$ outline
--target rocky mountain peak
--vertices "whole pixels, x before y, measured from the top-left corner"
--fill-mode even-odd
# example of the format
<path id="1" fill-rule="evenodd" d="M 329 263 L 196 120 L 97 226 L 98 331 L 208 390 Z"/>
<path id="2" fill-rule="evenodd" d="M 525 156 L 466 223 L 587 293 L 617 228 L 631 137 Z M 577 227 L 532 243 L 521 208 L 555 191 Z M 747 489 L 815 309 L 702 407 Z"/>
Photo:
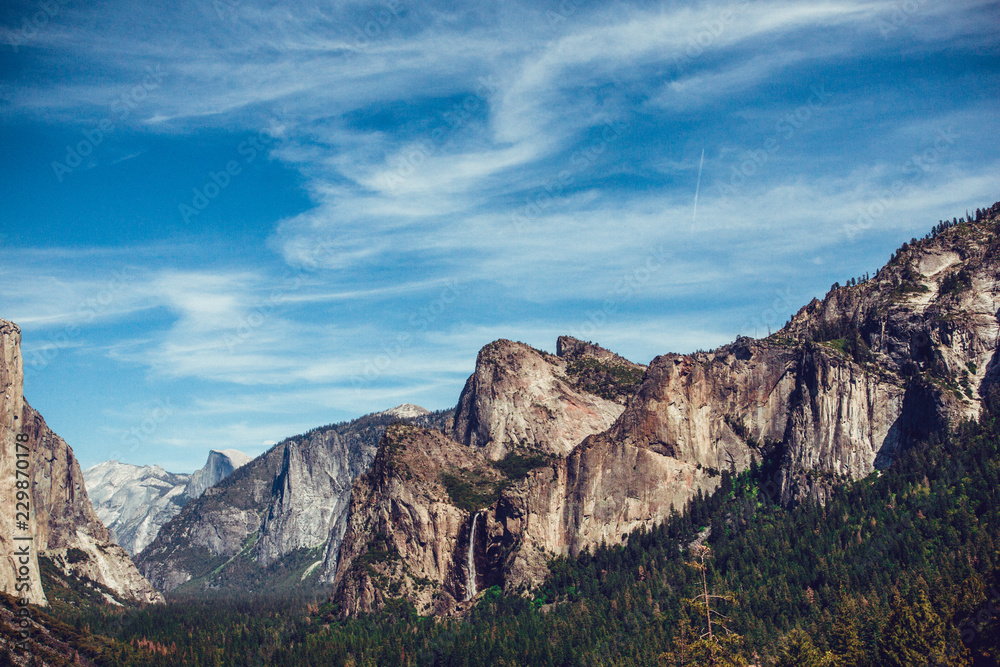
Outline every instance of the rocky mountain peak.
<path id="1" fill-rule="evenodd" d="M 607 429 L 621 413 L 623 406 L 610 395 L 601 395 L 596 387 L 578 382 L 575 373 L 579 359 L 557 356 L 533 348 L 523 343 L 501 339 L 487 345 L 479 352 L 475 370 L 463 389 L 456 409 L 452 436 L 458 441 L 481 450 L 489 459 L 498 460 L 513 452 L 531 451 L 550 455 L 565 456 L 586 436 Z M 593 361 L 594 357 L 588 356 L 584 358 Z"/>
<path id="2" fill-rule="evenodd" d="M 563 335 L 557 338 L 556 353 L 558 357 L 570 360 L 574 360 L 586 357 L 629 365 L 636 365 L 615 353 L 589 341 L 583 341 L 570 336 Z"/>
<path id="3" fill-rule="evenodd" d="M 236 449 L 210 450 L 204 466 L 193 474 L 178 474 L 168 472 L 158 465 L 139 466 L 112 461 L 102 463 L 83 471 L 87 489 L 99 517 L 111 531 L 115 541 L 132 555 L 136 555 L 152 542 L 162 526 L 180 511 L 184 504 L 200 495 L 250 461 L 251 457 Z"/>
<path id="4" fill-rule="evenodd" d="M 420 417 L 431 414 L 429 410 L 414 404 L 406 403 L 378 414 L 404 419 Z"/>
<path id="5" fill-rule="evenodd" d="M 188 499 L 200 497 L 206 490 L 229 476 L 236 470 L 250 461 L 251 457 L 238 450 L 233 449 L 221 450 L 210 450 L 206 463 L 203 467 L 192 474 L 185 490 L 185 494 Z"/>

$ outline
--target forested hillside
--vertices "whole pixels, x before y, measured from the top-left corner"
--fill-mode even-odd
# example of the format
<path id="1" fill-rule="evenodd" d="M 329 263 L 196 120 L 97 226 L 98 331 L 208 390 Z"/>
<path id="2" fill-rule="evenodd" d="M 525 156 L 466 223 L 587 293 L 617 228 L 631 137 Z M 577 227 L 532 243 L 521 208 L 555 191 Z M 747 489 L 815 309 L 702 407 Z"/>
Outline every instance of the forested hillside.
<path id="1" fill-rule="evenodd" d="M 776 503 L 773 468 L 766 463 L 736 477 L 724 472 L 721 488 L 709 498 L 699 498 L 657 530 L 630 535 L 627 545 L 554 562 L 552 577 L 541 589 L 521 597 L 490 589 L 467 618 L 438 621 L 420 617 L 402 601 L 377 614 L 339 622 L 333 604 L 302 600 L 263 605 L 237 601 L 161 607 L 128 613 L 88 612 L 75 618 L 76 625 L 118 640 L 102 659 L 104 665 L 448 665 L 636 666 L 655 665 L 745 665 L 755 662 L 784 666 L 996 665 L 1000 656 L 1000 421 L 991 412 L 979 423 L 966 424 L 905 454 L 887 471 L 839 488 L 824 507 L 807 501 L 789 511 Z M 708 639 L 697 537 L 704 536 L 706 584 L 711 595 L 710 606 L 728 619 L 713 616 L 712 641 Z"/>

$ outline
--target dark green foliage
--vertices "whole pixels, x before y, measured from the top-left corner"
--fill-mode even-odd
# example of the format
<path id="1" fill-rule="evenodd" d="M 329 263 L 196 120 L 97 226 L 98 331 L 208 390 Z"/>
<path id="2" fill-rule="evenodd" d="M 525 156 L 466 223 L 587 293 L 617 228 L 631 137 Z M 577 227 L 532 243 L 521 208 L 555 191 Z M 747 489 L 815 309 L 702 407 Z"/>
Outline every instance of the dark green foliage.
<path id="1" fill-rule="evenodd" d="M 961 645 L 956 629 L 945 624 L 931 604 L 924 590 L 919 589 L 905 601 L 899 593 L 895 595 L 892 602 L 893 611 L 886 625 L 886 630 L 880 641 L 880 662 L 887 667 L 911 667 L 919 665 L 968 665 L 967 650 Z"/>
<path id="2" fill-rule="evenodd" d="M 108 599 L 117 600 L 119 596 L 109 588 L 99 583 L 83 579 L 71 574 L 64 574 L 61 569 L 47 555 L 40 555 L 38 559 L 41 578 L 43 588 L 50 603 L 55 610 L 66 610 L 94 605 L 102 606 L 109 604 Z M 86 557 L 86 553 L 76 549 Z"/>
<path id="3" fill-rule="evenodd" d="M 642 381 L 644 373 L 643 369 L 618 361 L 607 361 L 587 356 L 569 362 L 566 372 L 578 388 L 606 399 L 621 402 L 636 393 Z"/>
<path id="4" fill-rule="evenodd" d="M 89 555 L 83 550 L 73 547 L 67 548 L 67 554 L 66 556 L 68 563 L 73 564 L 89 561 Z"/>
<path id="5" fill-rule="evenodd" d="M 460 471 L 456 474 L 448 473 L 442 473 L 441 480 L 452 503 L 460 509 L 470 512 L 478 511 L 491 505 L 498 499 L 504 485 L 500 482 L 485 477 L 469 471 Z"/>
<path id="6" fill-rule="evenodd" d="M 817 322 L 809 331 L 808 338 L 813 341 L 834 349 L 852 359 L 857 363 L 862 364 L 872 361 L 873 356 L 862 332 L 856 323 L 846 317 L 838 320 Z"/>
<path id="7" fill-rule="evenodd" d="M 929 288 L 920 283 L 921 277 L 913 268 L 908 260 L 903 266 L 896 284 L 890 296 L 894 299 L 903 299 L 912 294 L 917 294 L 929 292 Z M 907 247 L 905 243 L 899 252 L 905 252 Z"/>
<path id="8" fill-rule="evenodd" d="M 941 295 L 950 294 L 958 294 L 972 287 L 972 278 L 970 273 L 965 267 L 958 271 L 947 276 L 941 281 L 939 291 Z"/>
<path id="9" fill-rule="evenodd" d="M 115 643 L 110 640 L 91 633 L 89 627 L 78 625 L 74 626 L 57 618 L 53 610 L 28 606 L 27 654 L 14 646 L 24 639 L 20 634 L 23 609 L 16 598 L 0 592 L 0 666 L 31 664 L 47 664 L 61 667 L 70 665 L 91 664 L 82 660 L 96 660 Z M 17 662 L 11 659 L 12 655 L 17 657 Z"/>
<path id="10" fill-rule="evenodd" d="M 905 651 L 944 650 L 951 664 L 960 664 L 964 645 L 977 665 L 996 665 L 1000 593 L 1000 541 L 1000 431 L 990 415 L 980 425 L 962 424 L 953 435 L 907 451 L 885 473 L 840 488 L 823 507 L 807 501 L 789 511 L 775 503 L 774 466 L 759 466 L 735 476 L 723 471 L 718 492 L 698 498 L 655 530 L 634 532 L 623 547 L 604 547 L 553 562 L 551 578 L 528 599 L 491 590 L 465 620 L 437 620 L 417 617 L 408 603 L 398 601 L 379 614 L 343 621 L 332 604 L 309 606 L 308 599 L 282 604 L 245 603 L 235 600 L 151 608 L 121 617 L 100 611 L 88 612 L 85 623 L 124 642 L 106 665 L 472 665 L 672 665 L 683 654 L 689 662 L 699 649 L 696 636 L 680 637 L 681 627 L 697 636 L 703 623 L 688 603 L 699 591 L 700 574 L 687 565 L 686 546 L 703 526 L 712 525 L 707 576 L 710 590 L 734 594 L 736 602 L 725 607 L 729 626 L 744 637 L 733 660 L 771 664 L 805 664 L 874 667 Z M 128 643 L 141 637 L 171 649 L 164 655 Z M 370 559 L 391 558 L 388 549 L 375 549 Z"/>
<path id="11" fill-rule="evenodd" d="M 506 455 L 502 460 L 493 463 L 494 467 L 506 476 L 510 481 L 516 481 L 524 478 L 531 470 L 548 465 L 553 459 L 550 457 L 540 454 L 534 454 L 522 455 L 511 452 Z"/>

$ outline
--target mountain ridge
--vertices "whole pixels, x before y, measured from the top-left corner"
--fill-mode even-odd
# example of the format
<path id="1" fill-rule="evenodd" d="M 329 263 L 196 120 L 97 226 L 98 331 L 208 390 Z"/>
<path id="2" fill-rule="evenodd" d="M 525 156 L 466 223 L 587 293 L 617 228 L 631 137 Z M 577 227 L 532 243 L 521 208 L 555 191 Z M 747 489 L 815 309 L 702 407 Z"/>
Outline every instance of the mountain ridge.
<path id="1" fill-rule="evenodd" d="M 519 453 L 547 454 L 547 460 L 507 486 L 489 504 L 467 509 L 463 525 L 451 524 L 447 538 L 454 566 L 428 578 L 431 586 L 448 593 L 454 603 L 431 605 L 416 591 L 412 600 L 421 613 L 448 613 L 460 607 L 455 553 L 476 518 L 482 518 L 484 543 L 472 545 L 484 565 L 476 570 L 511 591 L 537 585 L 545 578 L 552 554 L 572 556 L 602 544 L 617 544 L 633 531 L 653 528 L 696 496 L 717 489 L 724 469 L 740 472 L 771 457 L 778 462 L 778 492 L 783 503 L 793 505 L 811 498 L 824 503 L 837 480 L 857 480 L 889 464 L 901 452 L 950 424 L 975 416 L 1000 373 L 997 362 L 1000 256 L 996 217 L 1000 207 L 993 206 L 977 221 L 942 226 L 922 241 L 906 244 L 873 279 L 832 288 L 825 298 L 805 305 L 782 330 L 762 340 L 742 338 L 711 351 L 657 356 L 643 371 L 642 383 L 603 429 L 599 425 L 576 440 L 581 422 L 566 415 L 590 401 L 555 371 L 563 360 L 520 343 L 500 339 L 484 347 L 459 400 L 451 435 L 496 463 Z M 406 564 L 411 562 L 400 544 L 434 545 L 441 537 L 434 523 L 370 520 L 366 530 L 371 549 L 395 543 Z M 351 614 L 381 603 L 379 595 L 364 592 L 361 608 L 352 602 L 351 572 L 342 570 L 333 597 Z M 393 485 L 365 482 L 399 502 L 428 494 L 417 482 L 398 477 Z M 384 587 L 414 591 L 407 568 L 381 571 Z M 383 501 L 368 494 L 356 498 L 350 516 L 363 515 Z M 427 506 L 459 508 L 455 499 L 441 495 L 429 497 Z M 561 351 L 589 349 L 569 340 L 556 344 Z M 445 446 L 428 433 L 422 441 L 426 447 Z M 592 351 L 594 361 L 613 359 L 612 353 Z"/>
<path id="2" fill-rule="evenodd" d="M 190 500 L 198 497 L 211 487 L 251 460 L 249 456 L 235 449 L 209 451 L 205 466 L 191 474 L 169 473 L 158 465 L 140 466 L 112 461 L 103 462 L 84 471 L 84 479 L 98 515 L 112 533 L 116 542 L 131 555 L 139 554 L 154 538 L 162 525 L 179 512 L 182 506 Z"/>

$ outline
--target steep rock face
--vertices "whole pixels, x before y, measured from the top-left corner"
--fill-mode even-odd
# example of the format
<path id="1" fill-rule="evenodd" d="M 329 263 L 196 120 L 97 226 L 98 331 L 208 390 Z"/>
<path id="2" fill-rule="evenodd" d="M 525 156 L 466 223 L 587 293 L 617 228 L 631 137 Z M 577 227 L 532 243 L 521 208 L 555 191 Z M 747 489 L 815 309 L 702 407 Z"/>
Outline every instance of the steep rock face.
<path id="1" fill-rule="evenodd" d="M 169 473 L 159 466 L 137 466 L 108 460 L 84 471 L 84 477 L 88 492 L 98 516 L 113 534 L 114 541 L 131 554 L 137 554 L 154 539 L 161 526 L 178 513 L 186 500 L 185 490 L 191 475 Z"/>
<path id="2" fill-rule="evenodd" d="M 204 576 L 241 552 L 249 536 L 254 536 L 260 527 L 263 514 L 270 502 L 272 484 L 281 462 L 282 443 L 241 468 L 200 497 L 187 503 L 180 512 L 161 527 L 156 537 L 135 559 L 140 570 L 159 590 L 171 591 L 194 578 Z"/>
<path id="3" fill-rule="evenodd" d="M 482 574 L 509 589 L 540 584 L 548 573 L 547 563 L 555 555 L 573 555 L 602 543 L 615 544 L 621 542 L 628 533 L 642 526 L 650 526 L 662 522 L 673 508 L 680 509 L 699 489 L 706 492 L 715 488 L 719 481 L 708 469 L 677 459 L 636 443 L 615 440 L 599 435 L 590 437 L 566 459 L 552 461 L 548 466 L 531 471 L 525 479 L 507 489 L 485 515 L 486 540 L 483 549 L 490 556 Z"/>
<path id="4" fill-rule="evenodd" d="M 311 587 L 329 583 L 335 575 L 353 480 L 370 467 L 380 438 L 389 424 L 402 420 L 443 427 L 451 413 L 421 413 L 416 417 L 401 417 L 389 410 L 344 423 L 320 428 L 282 442 L 184 506 L 180 513 L 163 526 L 155 540 L 136 558 L 141 571 L 162 590 L 171 591 L 185 585 L 184 591 L 192 593 L 208 588 L 240 592 L 273 593 L 278 586 Z M 401 406 L 408 414 L 415 410 Z"/>
<path id="5" fill-rule="evenodd" d="M 102 584 L 124 600 L 135 602 L 157 602 L 163 599 L 139 573 L 125 551 L 111 542 L 108 532 L 97 516 L 88 498 L 81 469 L 67 443 L 49 429 L 43 418 L 18 394 L 23 386 L 22 363 L 20 357 L 20 331 L 12 323 L 0 321 L 3 348 L 0 381 L 4 383 L 3 408 L 0 412 L 3 416 L 4 463 L 14 468 L 16 457 L 14 443 L 16 433 L 26 436 L 31 453 L 29 459 L 31 506 L 30 531 L 33 535 L 32 546 L 38 557 L 48 558 L 65 572 Z M 9 559 L 15 543 L 12 537 L 26 533 L 13 525 L 16 498 L 3 497 L 5 523 L 2 527 L 2 540 Z M 39 584 L 29 592 L 33 601 L 44 605 L 45 599 Z M 39 582 L 37 560 L 29 565 L 32 582 Z M 14 593 L 12 582 L 4 580 L 5 592 Z M 19 409 L 20 415 L 12 414 Z"/>
<path id="6" fill-rule="evenodd" d="M 942 231 L 936 237 L 904 245 L 891 261 L 868 281 L 846 287 L 834 287 L 823 301 L 814 300 L 796 315 L 779 335 L 799 340 L 818 342 L 817 349 L 841 352 L 833 358 L 848 358 L 854 374 L 877 378 L 887 397 L 874 397 L 883 414 L 877 416 L 881 429 L 889 428 L 878 452 L 860 471 L 849 471 L 853 477 L 890 464 L 897 451 L 913 440 L 962 419 L 978 417 L 984 402 L 996 394 L 1000 370 L 998 359 L 1000 291 L 1000 241 L 997 217 L 1000 207 L 994 206 L 980 223 L 966 222 Z M 821 364 L 814 364 L 814 382 L 802 386 L 802 395 L 811 409 L 800 413 L 803 422 L 811 420 L 812 437 L 793 439 L 785 474 L 786 490 L 801 484 L 810 457 L 820 458 L 820 468 L 837 471 L 841 463 L 824 457 L 823 422 L 834 427 L 836 422 L 819 418 L 832 409 L 815 400 L 829 386 L 840 386 L 843 394 L 847 388 Z M 817 452 L 809 451 L 809 442 L 820 445 Z M 796 434 L 804 434 L 809 426 L 805 425 Z"/>
<path id="7" fill-rule="evenodd" d="M 99 517 L 112 533 L 114 541 L 132 555 L 138 554 L 153 541 L 162 526 L 179 512 L 188 501 L 201 496 L 205 491 L 230 475 L 251 460 L 249 456 L 235 449 L 222 451 L 210 450 L 205 466 L 189 475 L 169 473 L 159 466 L 138 466 L 111 461 L 105 462 L 83 472 L 87 490 Z"/>
<path id="8" fill-rule="evenodd" d="M 332 577 L 339 545 L 346 527 L 346 515 L 354 480 L 371 466 L 377 445 L 370 441 L 341 436 L 337 431 L 318 433 L 313 439 L 291 442 L 285 447 L 282 465 L 274 484 L 273 500 L 261 528 L 255 551 L 257 561 L 266 567 L 299 548 L 311 549 L 331 542 L 326 565 L 321 573 L 321 579 Z"/>
<path id="9" fill-rule="evenodd" d="M 903 249 L 874 278 L 839 287 L 802 309 L 782 330 L 764 340 L 742 339 L 711 352 L 656 357 L 613 425 L 602 430 L 594 419 L 584 428 L 543 402 L 579 406 L 581 370 L 590 372 L 587 384 L 591 397 L 618 357 L 580 341 L 560 339 L 558 359 L 505 340 L 485 347 L 459 401 L 453 433 L 457 439 L 497 461 L 517 443 L 557 456 L 509 487 L 480 517 L 483 535 L 481 576 L 511 587 L 540 582 L 547 572 L 546 561 L 554 554 L 573 554 L 602 542 L 615 543 L 640 526 L 653 527 L 698 492 L 714 490 L 724 469 L 742 470 L 765 457 L 779 464 L 775 487 L 782 501 L 790 504 L 809 496 L 824 500 L 837 479 L 858 479 L 890 463 L 900 450 L 958 420 L 977 415 L 984 400 L 1000 406 L 998 349 L 1000 296 L 1000 242 L 995 209 L 987 221 L 961 224 Z M 381 594 L 361 586 L 356 609 L 364 609 Z M 365 503 L 380 503 L 377 486 Z M 448 590 L 448 578 L 431 579 Z M 404 535 L 415 528 L 395 524 Z M 426 490 L 436 503 L 443 497 Z"/>
<path id="10" fill-rule="evenodd" d="M 586 436 L 606 430 L 622 412 L 623 406 L 610 392 L 607 398 L 588 390 L 589 384 L 581 386 L 573 364 L 585 358 L 596 361 L 600 358 L 576 345 L 567 337 L 559 349 L 573 352 L 574 356 L 556 356 L 539 351 L 522 343 L 499 340 L 483 348 L 478 355 L 475 372 L 466 383 L 456 409 L 452 437 L 458 441 L 480 449 L 490 460 L 500 460 L 509 453 L 528 450 L 564 457 Z M 643 368 L 621 359 L 631 371 Z"/>
<path id="11" fill-rule="evenodd" d="M 33 492 L 37 524 L 36 543 L 42 556 L 49 558 L 67 573 L 102 584 L 125 600 L 142 603 L 162 602 L 163 598 L 138 571 L 128 554 L 119 546 L 113 543 L 105 526 L 101 523 L 88 498 L 81 468 L 70 447 L 46 425 L 44 419 L 25 402 L 24 430 L 35 445 L 40 464 L 34 469 Z"/>
<path id="12" fill-rule="evenodd" d="M 27 449 L 17 446 L 16 438 L 21 431 L 25 403 L 23 397 L 23 363 L 20 350 L 21 333 L 16 324 L 0 319 L 0 411 L 0 465 L 4 471 L 15 471 L 18 467 L 18 453 L 29 452 L 30 456 L 26 458 L 26 475 L 32 474 L 38 459 L 30 442 L 25 444 Z M 22 541 L 14 538 L 33 535 L 38 529 L 35 515 L 31 512 L 28 531 L 18 527 L 16 511 L 24 509 L 17 507 L 17 489 L 14 482 L 0 485 L 0 547 L 3 553 L 3 562 L 0 568 L 0 590 L 16 597 L 25 597 L 37 604 L 48 604 L 42 588 L 37 557 L 38 551 L 35 541 L 30 542 L 30 553 L 23 559 L 15 554 L 22 550 Z M 27 567 L 27 573 L 21 572 L 21 581 L 17 582 L 18 568 Z M 24 476 L 15 474 L 15 481 L 24 481 Z"/>
<path id="13" fill-rule="evenodd" d="M 221 451 L 211 450 L 205 465 L 191 475 L 185 493 L 188 499 L 200 497 L 206 490 L 229 476 L 236 470 L 250 461 L 251 457 L 236 449 L 228 449 Z"/>
<path id="14" fill-rule="evenodd" d="M 388 428 L 370 472 L 355 481 L 351 499 L 351 508 L 335 582 L 335 597 L 347 615 L 381 608 L 388 598 L 402 595 L 413 602 L 420 613 L 444 614 L 454 609 L 471 589 L 468 559 L 474 510 L 499 488 L 500 476 L 478 450 L 463 446 L 439 432 L 405 425 L 393 425 Z M 473 547 L 473 560 L 484 558 Z"/>
<path id="15" fill-rule="evenodd" d="M 781 459 L 777 486 L 784 502 L 793 502 L 809 495 L 824 500 L 834 479 L 857 479 L 891 463 L 900 449 L 962 418 L 976 416 L 1000 373 L 997 361 L 1000 255 L 994 221 L 962 225 L 905 249 L 871 280 L 833 289 L 824 300 L 809 304 L 781 331 L 764 340 L 742 339 L 709 353 L 666 355 L 654 359 L 637 394 L 611 429 L 587 439 L 567 457 L 508 490 L 488 517 L 489 540 L 499 555 L 496 562 L 509 584 L 536 582 L 545 574 L 545 555 L 574 553 L 604 541 L 615 543 L 635 527 L 659 524 L 673 506 L 679 509 L 698 489 L 713 490 L 721 469 L 745 470 L 752 459 L 771 454 Z"/>

